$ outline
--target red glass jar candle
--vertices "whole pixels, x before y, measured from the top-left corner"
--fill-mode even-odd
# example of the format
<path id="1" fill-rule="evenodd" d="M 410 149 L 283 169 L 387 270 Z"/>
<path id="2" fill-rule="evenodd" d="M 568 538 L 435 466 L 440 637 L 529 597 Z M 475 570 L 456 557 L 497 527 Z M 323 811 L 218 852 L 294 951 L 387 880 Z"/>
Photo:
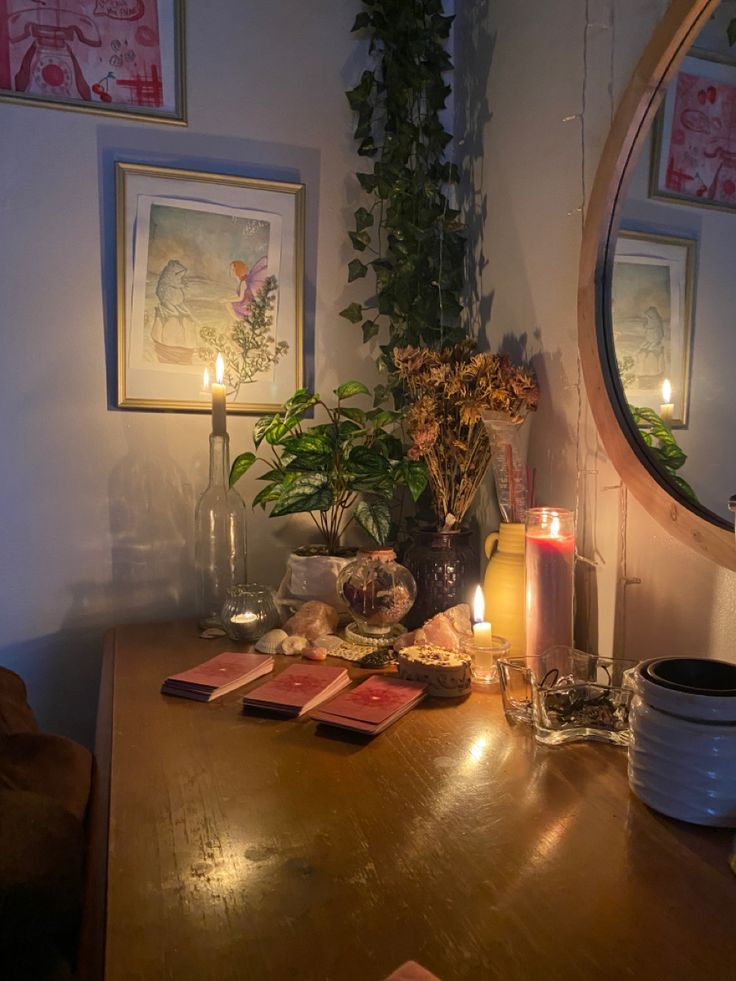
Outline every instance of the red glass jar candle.
<path id="1" fill-rule="evenodd" d="M 540 507 L 530 509 L 527 516 L 526 533 L 526 656 L 537 656 L 556 645 L 573 646 L 573 601 L 575 542 L 574 512 L 560 508 Z"/>

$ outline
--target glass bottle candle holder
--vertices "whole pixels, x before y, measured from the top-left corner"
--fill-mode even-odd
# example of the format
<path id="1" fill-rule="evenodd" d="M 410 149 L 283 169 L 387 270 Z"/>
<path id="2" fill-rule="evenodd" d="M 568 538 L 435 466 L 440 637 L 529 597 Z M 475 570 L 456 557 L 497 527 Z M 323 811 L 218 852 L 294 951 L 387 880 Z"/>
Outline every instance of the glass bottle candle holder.
<path id="1" fill-rule="evenodd" d="M 246 514 L 244 502 L 235 489 L 229 486 L 229 436 L 212 433 L 209 438 L 210 447 L 209 482 L 195 508 L 195 581 L 197 613 L 201 627 L 220 625 L 219 615 L 228 589 L 239 583 L 243 583 L 246 577 Z"/>
<path id="2" fill-rule="evenodd" d="M 249 643 L 255 641 L 279 624 L 279 615 L 275 605 L 272 592 L 269 587 L 256 584 L 239 584 L 227 591 L 226 598 L 220 613 L 220 620 L 229 638 L 234 641 Z"/>
<path id="3" fill-rule="evenodd" d="M 540 655 L 552 647 L 559 645 L 571 647 L 573 643 L 573 600 L 575 541 L 574 512 L 560 508 L 540 507 L 530 509 L 527 516 L 525 557 L 526 577 L 526 656 L 531 657 Z"/>
<path id="4" fill-rule="evenodd" d="M 493 635 L 490 639 L 490 643 L 482 643 L 475 640 L 463 643 L 463 652 L 471 658 L 471 673 L 474 685 L 483 686 L 496 684 L 499 679 L 498 674 L 497 659 L 508 656 L 510 648 L 509 641 L 503 637 Z"/>

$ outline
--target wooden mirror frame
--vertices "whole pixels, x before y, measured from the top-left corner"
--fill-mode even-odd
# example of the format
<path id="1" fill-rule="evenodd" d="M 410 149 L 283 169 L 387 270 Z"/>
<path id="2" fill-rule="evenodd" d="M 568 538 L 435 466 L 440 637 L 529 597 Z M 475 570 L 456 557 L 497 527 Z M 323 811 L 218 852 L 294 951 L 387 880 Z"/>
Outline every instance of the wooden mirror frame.
<path id="1" fill-rule="evenodd" d="M 720 4 L 720 0 L 674 0 L 655 30 L 617 109 L 599 164 L 591 194 L 583 232 L 578 291 L 579 349 L 587 393 L 602 442 L 621 479 L 640 504 L 671 534 L 722 566 L 736 571 L 736 541 L 728 523 L 700 507 L 687 506 L 686 499 L 675 488 L 667 489 L 653 462 L 647 456 L 630 415 L 623 409 L 619 383 L 610 373 L 612 337 L 607 330 L 611 277 L 615 245 L 629 179 L 667 87 L 692 43 L 711 14 Z"/>

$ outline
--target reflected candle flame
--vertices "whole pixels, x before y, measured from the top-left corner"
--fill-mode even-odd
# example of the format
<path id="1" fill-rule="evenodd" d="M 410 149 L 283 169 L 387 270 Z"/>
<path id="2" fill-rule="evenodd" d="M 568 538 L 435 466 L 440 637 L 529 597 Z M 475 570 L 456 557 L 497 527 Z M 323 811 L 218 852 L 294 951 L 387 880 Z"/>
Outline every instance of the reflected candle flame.
<path id="1" fill-rule="evenodd" d="M 209 372 L 207 367 L 205 367 L 203 373 L 203 390 L 206 391 L 209 389 Z"/>
<path id="2" fill-rule="evenodd" d="M 552 519 L 550 527 L 550 537 L 555 538 L 559 538 L 560 528 L 560 521 L 559 517 L 555 515 Z"/>
<path id="3" fill-rule="evenodd" d="M 662 386 L 662 395 L 664 403 L 670 403 L 672 391 L 671 386 L 669 379 L 665 379 Z"/>

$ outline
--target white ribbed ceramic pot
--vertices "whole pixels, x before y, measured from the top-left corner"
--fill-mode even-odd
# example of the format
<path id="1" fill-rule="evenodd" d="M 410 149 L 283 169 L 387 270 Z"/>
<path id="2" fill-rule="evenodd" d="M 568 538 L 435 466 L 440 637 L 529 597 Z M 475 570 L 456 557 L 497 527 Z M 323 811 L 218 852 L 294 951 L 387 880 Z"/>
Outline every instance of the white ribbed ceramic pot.
<path id="1" fill-rule="evenodd" d="M 630 714 L 631 739 L 628 751 L 628 770 L 631 789 L 646 804 L 665 815 L 700 825 L 736 827 L 736 697 L 730 695 L 702 694 L 657 684 L 648 675 L 647 666 L 662 659 L 653 659 L 638 665 L 633 674 L 635 695 Z"/>

